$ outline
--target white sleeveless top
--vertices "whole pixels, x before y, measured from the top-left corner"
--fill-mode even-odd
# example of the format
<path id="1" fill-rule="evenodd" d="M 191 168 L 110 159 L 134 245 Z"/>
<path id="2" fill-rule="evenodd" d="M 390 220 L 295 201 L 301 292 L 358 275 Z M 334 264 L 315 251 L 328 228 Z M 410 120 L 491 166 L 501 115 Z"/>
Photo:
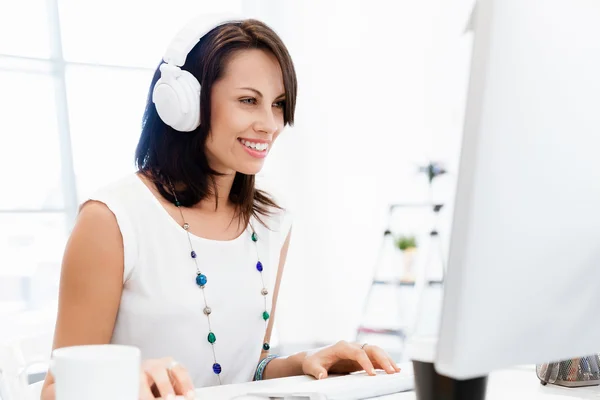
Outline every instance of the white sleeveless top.
<path id="1" fill-rule="evenodd" d="M 137 175 L 132 174 L 97 191 L 90 199 L 102 202 L 114 213 L 123 237 L 124 251 L 124 283 L 121 301 L 111 343 L 137 346 L 141 351 L 143 359 L 171 356 L 187 368 L 196 388 L 218 385 L 219 381 L 213 370 L 213 349 L 207 338 L 209 331 L 207 318 L 203 312 L 204 302 L 202 291 L 196 284 L 196 267 L 190 255 L 190 247 L 185 230 L 171 217 L 158 200 Z M 190 234 L 200 269 L 207 278 L 205 293 L 208 304 L 212 310 L 211 325 L 216 338 L 214 349 L 217 362 L 222 366 L 221 379 L 222 385 L 251 381 L 260 357 L 266 325 L 262 317 L 265 306 L 260 273 L 256 269 L 257 251 L 264 268 L 263 276 L 268 293 L 267 298 L 267 311 L 271 312 L 272 298 L 281 250 L 291 225 L 290 212 L 277 210 L 270 218 L 263 218 L 269 229 L 253 218 L 251 222 L 258 236 L 256 245 L 251 239 L 251 231 L 247 230 L 235 239 L 228 241 L 211 240 Z"/>

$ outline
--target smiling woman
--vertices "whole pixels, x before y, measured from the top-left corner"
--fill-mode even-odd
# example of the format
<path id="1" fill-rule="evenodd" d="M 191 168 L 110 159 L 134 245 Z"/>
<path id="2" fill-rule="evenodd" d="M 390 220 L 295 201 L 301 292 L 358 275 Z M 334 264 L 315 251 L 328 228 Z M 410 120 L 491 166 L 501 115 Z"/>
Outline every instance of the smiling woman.
<path id="1" fill-rule="evenodd" d="M 254 176 L 262 167 L 266 155 L 285 125 L 293 124 L 296 99 L 297 83 L 294 65 L 286 48 L 278 36 L 260 21 L 247 20 L 240 22 L 220 25 L 209 31 L 189 53 L 182 68 L 197 78 L 201 88 L 199 126 L 188 134 L 177 134 L 176 129 L 164 123 L 159 116 L 152 98 L 154 87 L 161 76 L 160 67 L 156 71 L 151 86 L 144 118 L 144 124 L 136 155 L 138 167 L 156 186 L 162 196 L 173 202 L 174 196 L 164 189 L 167 177 L 175 183 L 179 201 L 185 206 L 196 204 L 210 193 L 219 201 L 218 187 L 212 177 L 237 171 L 228 199 L 237 205 L 238 216 L 247 224 L 251 216 L 267 215 L 269 208 L 275 205 L 265 193 L 254 189 Z M 268 145 L 264 150 L 251 143 Z"/>
<path id="2" fill-rule="evenodd" d="M 211 110 L 212 119 L 211 132 L 206 144 L 206 149 L 210 164 L 220 171 L 234 170 L 246 175 L 255 175 L 261 170 L 268 151 L 283 129 L 285 98 L 282 73 L 279 63 L 275 56 L 263 50 L 253 49 L 233 54 L 225 70 L 224 77 L 215 83 L 213 87 Z M 255 71 L 264 71 L 259 75 Z"/>
<path id="3" fill-rule="evenodd" d="M 83 204 L 64 255 L 59 305 L 54 344 L 56 348 L 80 344 L 118 344 L 139 347 L 143 360 L 139 396 L 145 399 L 157 396 L 172 400 L 177 393 L 193 399 L 193 388 L 305 374 L 320 378 L 333 374 L 364 369 L 374 376 L 376 367 L 391 373 L 399 372 L 387 354 L 377 347 L 344 342 L 282 358 L 269 354 L 277 300 L 291 234 L 291 213 L 255 185 L 255 176 L 262 168 L 266 157 L 285 126 L 293 123 L 297 85 L 293 63 L 279 36 L 261 21 L 251 20 L 223 22 L 203 35 L 201 26 L 187 25 L 167 51 L 152 80 L 136 155 L 138 171 L 101 189 Z M 53 399 L 53 376 L 47 375 L 43 399 Z"/>

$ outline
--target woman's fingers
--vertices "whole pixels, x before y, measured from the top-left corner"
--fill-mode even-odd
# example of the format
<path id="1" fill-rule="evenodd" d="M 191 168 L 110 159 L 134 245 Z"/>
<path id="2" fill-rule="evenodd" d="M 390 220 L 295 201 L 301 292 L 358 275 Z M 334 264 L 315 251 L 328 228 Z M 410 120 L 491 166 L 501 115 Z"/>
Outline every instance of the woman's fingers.
<path id="1" fill-rule="evenodd" d="M 175 400 L 175 390 L 172 383 L 166 368 L 162 365 L 153 365 L 153 366 L 146 370 L 151 386 L 153 383 L 156 387 L 161 398 L 165 400 Z"/>
<path id="2" fill-rule="evenodd" d="M 395 371 L 397 373 L 401 371 L 401 369 L 393 359 L 388 355 L 387 357 Z"/>
<path id="3" fill-rule="evenodd" d="M 185 396 L 186 400 L 195 400 L 195 395 L 194 386 L 187 370 L 181 365 L 177 364 L 172 368 L 170 369 L 170 373 L 175 391 L 176 394 L 180 394 Z"/>
<path id="4" fill-rule="evenodd" d="M 327 377 L 329 371 L 332 373 L 348 373 L 363 370 L 369 375 L 376 375 L 375 367 L 385 370 L 389 375 L 401 371 L 391 357 L 382 349 L 377 346 L 360 345 L 355 343 L 349 343 L 345 341 L 341 341 L 334 345 L 319 350 L 306 357 L 302 366 L 305 374 L 314 376 L 315 378 L 320 379 Z"/>
<path id="5" fill-rule="evenodd" d="M 186 400 L 191 400 L 195 399 L 194 385 L 188 372 L 185 367 L 176 362 L 170 357 L 146 360 L 142 363 L 142 373 L 140 383 L 140 391 L 139 398 L 142 400 L 150 400 L 156 397 L 160 397 L 165 400 L 174 400 L 176 395 L 181 395 L 185 396 Z"/>
<path id="6" fill-rule="evenodd" d="M 376 375 L 374 367 L 370 359 L 365 350 L 357 346 L 353 346 L 346 342 L 341 342 L 337 345 L 338 357 L 341 359 L 348 359 L 356 361 L 369 375 Z"/>
<path id="7" fill-rule="evenodd" d="M 305 374 L 315 377 L 317 379 L 323 379 L 327 377 L 328 373 L 327 369 L 323 365 L 322 361 L 323 361 L 321 357 L 314 356 L 307 359 L 305 365 L 303 365 L 303 369 Z"/>
<path id="8" fill-rule="evenodd" d="M 140 375 L 140 382 L 139 399 L 142 400 L 152 400 L 155 398 L 154 397 L 150 388 L 151 385 L 149 381 L 148 377 L 145 371 L 142 371 Z"/>
<path id="9" fill-rule="evenodd" d="M 387 353 L 380 348 L 376 346 L 366 346 L 364 350 L 366 351 L 370 359 L 375 363 L 382 369 L 387 373 L 390 374 L 397 372 L 393 365 Z"/>
<path id="10" fill-rule="evenodd" d="M 368 355 L 371 360 L 376 366 L 385 371 L 389 374 L 400 372 L 400 369 L 394 360 L 384 350 L 377 346 L 366 345 L 364 348 Z"/>

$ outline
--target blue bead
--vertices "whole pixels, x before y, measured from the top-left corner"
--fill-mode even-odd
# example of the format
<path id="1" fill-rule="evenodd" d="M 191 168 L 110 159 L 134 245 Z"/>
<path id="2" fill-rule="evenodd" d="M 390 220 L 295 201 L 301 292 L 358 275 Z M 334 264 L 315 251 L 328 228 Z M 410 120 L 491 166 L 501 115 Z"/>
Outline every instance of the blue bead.
<path id="1" fill-rule="evenodd" d="M 264 271 L 263 270 L 263 266 L 261 262 L 259 260 L 256 265 L 257 270 L 260 272 Z"/>
<path id="2" fill-rule="evenodd" d="M 202 274 L 198 274 L 196 278 L 196 281 L 197 285 L 202 286 L 206 285 L 207 281 L 207 277 L 206 276 Z"/>
<path id="3" fill-rule="evenodd" d="M 197 256 L 196 252 L 195 251 L 191 251 L 191 256 L 192 258 L 196 258 Z"/>
<path id="4" fill-rule="evenodd" d="M 221 365 L 218 363 L 214 363 L 213 366 L 213 372 L 218 375 L 219 375 L 222 371 Z"/>

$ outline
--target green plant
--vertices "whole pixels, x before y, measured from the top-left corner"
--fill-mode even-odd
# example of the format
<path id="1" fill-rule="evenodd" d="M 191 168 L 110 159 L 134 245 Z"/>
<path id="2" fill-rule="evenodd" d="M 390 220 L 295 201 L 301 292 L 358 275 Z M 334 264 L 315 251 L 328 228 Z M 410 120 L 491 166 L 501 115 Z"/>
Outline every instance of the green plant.
<path id="1" fill-rule="evenodd" d="M 399 237 L 397 237 L 395 242 L 397 247 L 401 250 L 403 251 L 409 249 L 418 247 L 417 246 L 417 242 L 415 236 L 409 235 L 403 235 Z"/>

